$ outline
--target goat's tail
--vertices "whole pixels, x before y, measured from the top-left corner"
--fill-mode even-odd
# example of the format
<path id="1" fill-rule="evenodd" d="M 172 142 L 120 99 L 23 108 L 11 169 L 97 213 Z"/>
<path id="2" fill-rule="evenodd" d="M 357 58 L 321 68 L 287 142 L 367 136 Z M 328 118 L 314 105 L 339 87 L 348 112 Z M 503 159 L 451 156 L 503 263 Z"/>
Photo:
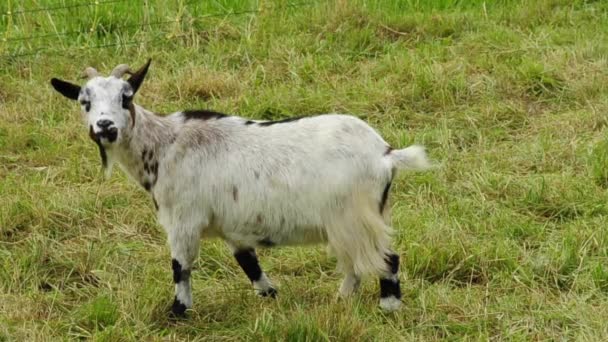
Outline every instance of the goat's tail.
<path id="1" fill-rule="evenodd" d="M 398 150 L 391 150 L 386 156 L 392 168 L 409 170 L 422 171 L 435 167 L 435 165 L 428 160 L 424 147 L 419 145 L 413 145 L 406 148 Z"/>

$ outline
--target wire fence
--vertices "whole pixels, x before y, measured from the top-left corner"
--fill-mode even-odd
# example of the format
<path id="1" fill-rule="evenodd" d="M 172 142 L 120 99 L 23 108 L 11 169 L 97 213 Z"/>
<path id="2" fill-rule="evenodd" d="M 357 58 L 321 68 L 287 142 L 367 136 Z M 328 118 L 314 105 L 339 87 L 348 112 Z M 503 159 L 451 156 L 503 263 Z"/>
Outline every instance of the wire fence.
<path id="1" fill-rule="evenodd" d="M 9 50 L 9 52 L 0 54 L 0 59 L 7 60 L 16 59 L 21 57 L 34 56 L 44 52 L 47 55 L 60 55 L 78 51 L 116 47 L 123 47 L 141 44 L 150 44 L 173 40 L 190 34 L 177 34 L 167 35 L 162 33 L 143 39 L 123 39 L 110 43 L 103 43 L 80 46 L 74 46 L 64 49 L 59 49 L 54 45 L 35 45 L 30 43 L 36 41 L 43 41 L 51 39 L 59 39 L 72 36 L 92 37 L 95 33 L 103 33 L 109 29 L 101 25 L 97 25 L 86 30 L 80 29 L 13 37 L 8 36 L 8 31 L 0 34 L 0 36 L 5 36 L 1 40 L 4 45 L 3 51 Z M 113 33 L 120 32 L 128 33 L 130 29 L 166 28 L 172 25 L 186 25 L 214 17 L 225 17 L 259 13 L 264 9 L 259 8 L 255 9 L 232 10 L 212 13 L 207 13 L 184 19 L 178 14 L 175 19 L 150 21 L 146 20 L 140 22 L 120 25 L 113 25 L 111 29 Z M 7 11 L 2 15 L 11 18 L 17 15 L 28 15 L 43 12 L 50 18 L 54 12 L 86 7 L 92 7 L 120 3 L 133 3 L 133 0 L 107 0 L 101 1 L 74 3 L 64 5 L 21 9 L 16 11 Z M 314 5 L 319 2 L 313 1 L 286 3 L 281 9 L 301 7 Z M 27 42 L 29 47 L 20 49 L 13 47 L 12 52 L 10 44 L 22 43 Z M 188 5 L 196 2 L 199 0 L 190 0 L 183 4 Z"/>
<path id="2" fill-rule="evenodd" d="M 113 3 L 126 2 L 130 0 L 107 0 L 105 1 L 98 1 L 82 3 L 76 3 L 68 5 L 59 6 L 51 7 L 44 7 L 27 9 L 15 11 L 13 12 L 9 11 L 5 14 L 12 15 L 25 13 L 46 12 L 50 12 L 81 7 L 89 7 L 103 5 Z"/>

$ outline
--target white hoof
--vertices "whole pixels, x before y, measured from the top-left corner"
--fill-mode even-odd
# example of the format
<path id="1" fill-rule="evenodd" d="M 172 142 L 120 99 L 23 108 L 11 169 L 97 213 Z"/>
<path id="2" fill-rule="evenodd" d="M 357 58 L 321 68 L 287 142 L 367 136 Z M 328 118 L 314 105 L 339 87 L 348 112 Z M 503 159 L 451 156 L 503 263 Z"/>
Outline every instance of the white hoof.
<path id="1" fill-rule="evenodd" d="M 390 312 L 396 311 L 400 309 L 401 305 L 401 300 L 393 296 L 388 296 L 390 297 L 381 298 L 380 301 L 380 308 L 385 311 Z"/>

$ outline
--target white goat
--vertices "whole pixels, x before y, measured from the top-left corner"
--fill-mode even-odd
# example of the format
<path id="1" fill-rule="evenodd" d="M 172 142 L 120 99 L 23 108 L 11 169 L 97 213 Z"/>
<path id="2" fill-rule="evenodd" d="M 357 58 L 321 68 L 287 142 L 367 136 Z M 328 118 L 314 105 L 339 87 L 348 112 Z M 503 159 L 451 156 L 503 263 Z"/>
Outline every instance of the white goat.
<path id="1" fill-rule="evenodd" d="M 148 70 L 150 61 L 134 74 L 126 65 L 118 65 L 107 78 L 100 76 L 96 70 L 89 67 L 85 71 L 89 79 L 84 87 L 53 78 L 50 84 L 63 95 L 80 102 L 90 136 L 98 145 L 104 167 L 108 173 L 113 162 L 118 162 L 123 170 L 150 192 L 158 212 L 158 219 L 166 231 L 171 250 L 173 275 L 176 286 L 172 312 L 182 316 L 192 305 L 190 271 L 197 256 L 201 237 L 219 237 L 225 240 L 259 295 L 275 297 L 277 291 L 260 268 L 254 248 L 326 242 L 337 258 L 339 269 L 346 274 L 338 294 L 349 296 L 358 288 L 362 274 L 379 275 L 381 292 L 380 306 L 387 311 L 399 308 L 401 294 L 398 276 L 399 256 L 392 251 L 390 244 L 389 209 L 386 198 L 397 169 L 425 170 L 429 167 L 423 147 L 413 146 L 399 150 L 392 149 L 373 129 L 361 120 L 352 116 L 331 114 L 274 121 L 255 121 L 208 111 L 184 111 L 162 117 L 134 104 L 132 98 L 139 88 Z M 132 74 L 128 80 L 121 79 L 125 73 Z"/>

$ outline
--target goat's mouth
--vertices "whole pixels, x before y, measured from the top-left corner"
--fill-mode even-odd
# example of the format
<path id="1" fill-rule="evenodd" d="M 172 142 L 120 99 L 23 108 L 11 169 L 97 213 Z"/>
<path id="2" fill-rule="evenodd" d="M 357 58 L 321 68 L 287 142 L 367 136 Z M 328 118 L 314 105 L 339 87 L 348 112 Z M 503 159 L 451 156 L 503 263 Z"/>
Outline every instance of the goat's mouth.
<path id="1" fill-rule="evenodd" d="M 118 129 L 115 127 L 108 127 L 110 128 L 105 128 L 98 132 L 94 133 L 97 138 L 98 139 L 102 142 L 108 141 L 106 142 L 112 143 L 116 141 L 118 136 Z"/>

